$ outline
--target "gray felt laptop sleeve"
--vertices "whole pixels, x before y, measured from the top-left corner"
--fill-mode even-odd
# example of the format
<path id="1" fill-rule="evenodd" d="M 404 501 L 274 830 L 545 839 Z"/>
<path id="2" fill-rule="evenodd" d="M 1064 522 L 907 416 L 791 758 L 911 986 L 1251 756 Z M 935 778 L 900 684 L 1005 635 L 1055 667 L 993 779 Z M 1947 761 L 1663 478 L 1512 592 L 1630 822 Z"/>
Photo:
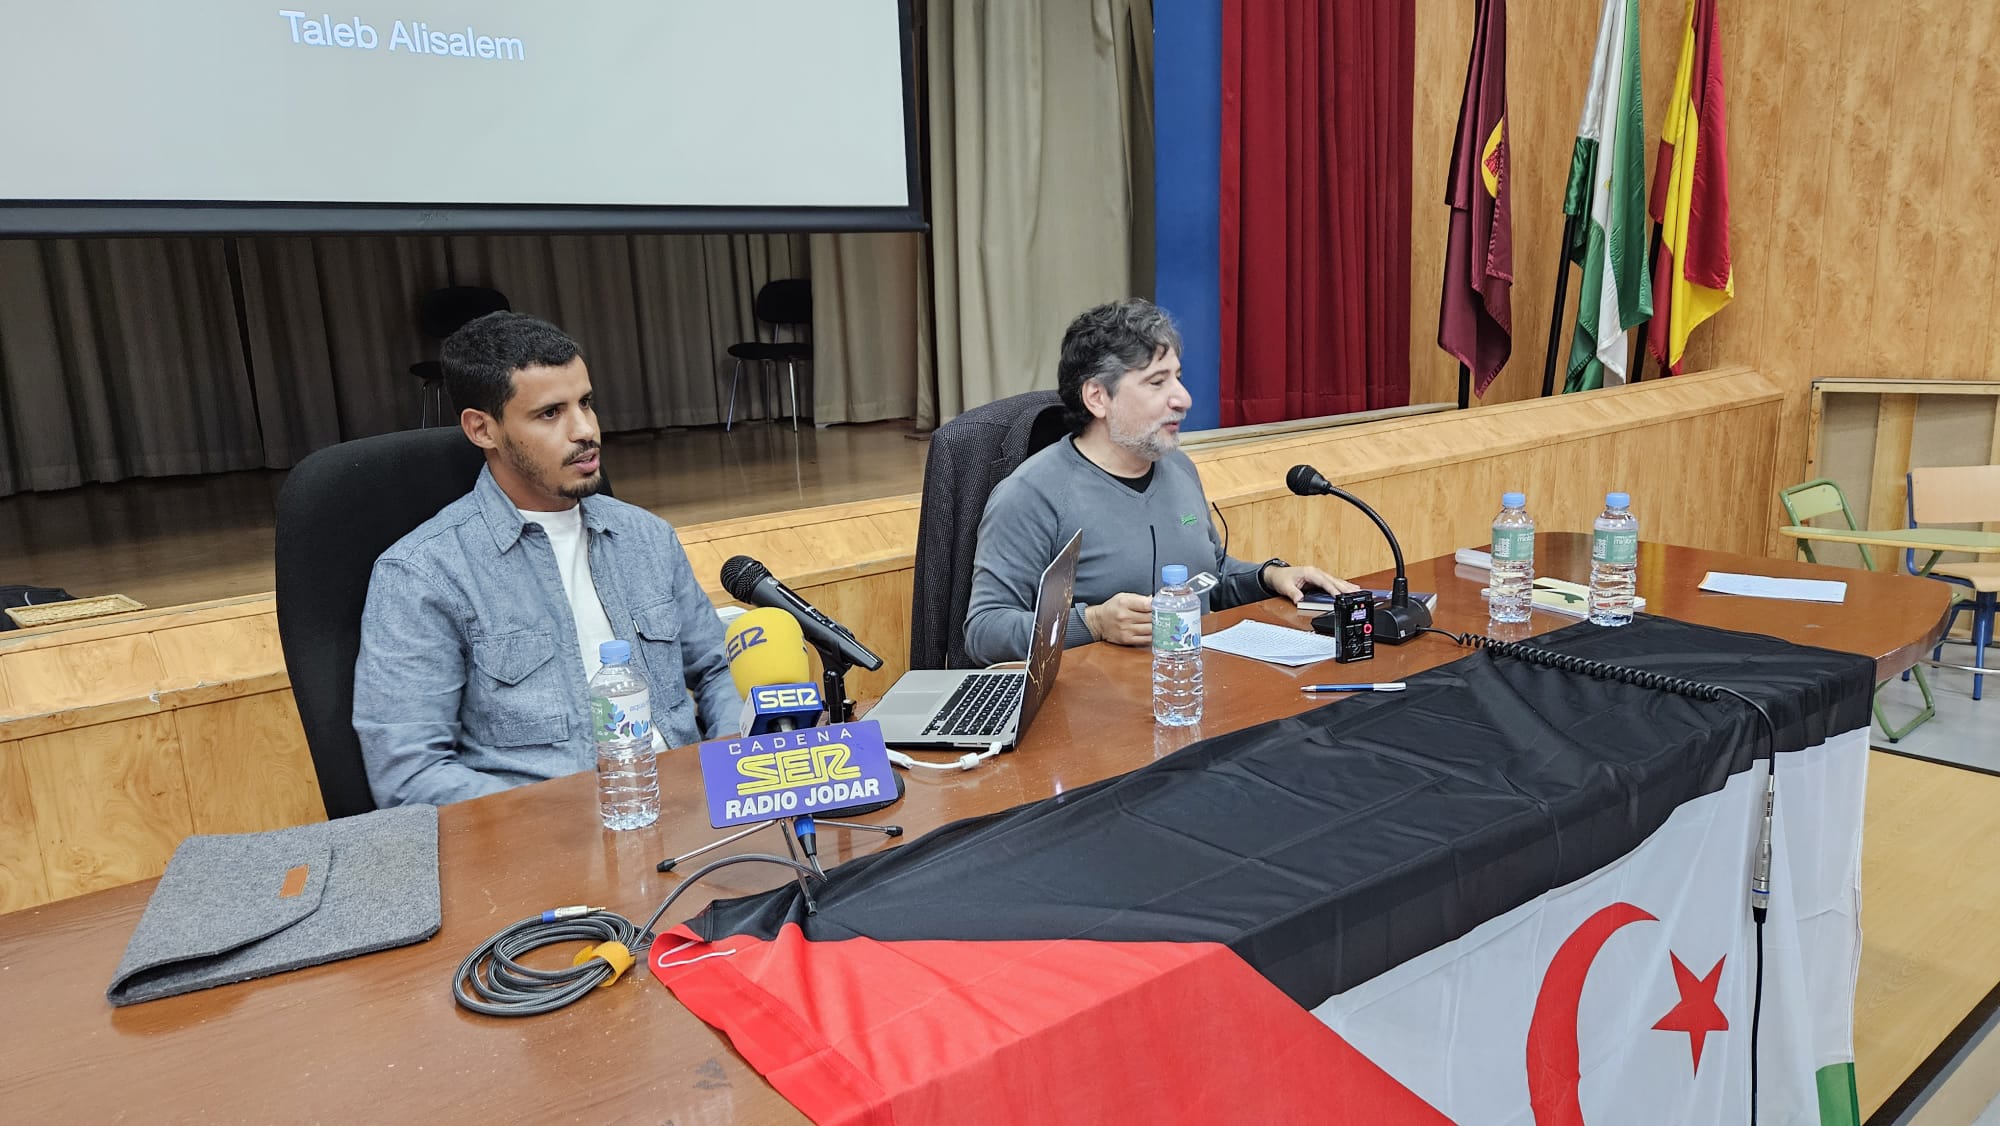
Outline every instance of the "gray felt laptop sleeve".
<path id="1" fill-rule="evenodd" d="M 106 994 L 113 1005 L 126 1005 L 250 979 L 420 941 L 436 934 L 441 922 L 436 807 L 417 804 L 271 832 L 186 838 L 174 853 L 145 910 Z"/>

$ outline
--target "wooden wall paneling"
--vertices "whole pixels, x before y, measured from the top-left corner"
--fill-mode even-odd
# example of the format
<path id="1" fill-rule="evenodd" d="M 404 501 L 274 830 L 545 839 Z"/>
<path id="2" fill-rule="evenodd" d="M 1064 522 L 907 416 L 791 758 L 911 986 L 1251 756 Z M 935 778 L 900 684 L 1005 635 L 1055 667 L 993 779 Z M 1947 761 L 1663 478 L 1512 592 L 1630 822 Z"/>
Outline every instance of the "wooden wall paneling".
<path id="1" fill-rule="evenodd" d="M 1939 54 L 1917 64 L 1948 92 L 1945 126 L 1935 147 L 1939 166 L 1932 310 L 1921 363 L 1904 373 L 1955 379 L 1995 378 L 1991 318 L 1996 294 L 2000 294 L 2000 238 L 1996 238 L 1995 223 L 2000 214 L 2000 183 L 1993 174 L 2000 165 L 2000 131 L 1996 131 L 1996 113 L 2000 107 L 2000 7 L 1984 0 L 1961 0 L 1948 11 L 1926 12 L 1919 18 L 1950 38 L 1936 45 Z"/>
<path id="2" fill-rule="evenodd" d="M 285 666 L 274 614 L 246 616 L 159 630 L 153 636 L 165 676 L 165 682 L 178 687 L 250 678 L 282 671 Z"/>
<path id="3" fill-rule="evenodd" d="M 868 647 L 884 660 L 883 667 L 872 672 L 857 668 L 849 673 L 846 681 L 849 694 L 858 700 L 880 697 L 909 667 L 909 651 L 912 569 L 905 567 L 819 586 L 799 588 L 799 593 L 820 610 L 845 625 Z"/>
<path id="4" fill-rule="evenodd" d="M 1884 395 L 1879 398 L 1874 452 L 1870 477 L 1867 526 L 1874 528 L 1903 527 L 1907 521 L 1905 476 L 1909 468 L 1916 410 L 1916 395 Z"/>
<path id="5" fill-rule="evenodd" d="M 1732 223 L 1732 240 L 1768 241 L 1770 251 L 1762 274 L 1737 274 L 1739 301 L 1752 289 L 1770 294 L 1766 324 L 1768 343 L 1761 348 L 1760 368 L 1781 379 L 1805 380 L 1824 374 L 1811 363 L 1811 349 L 1822 325 L 1823 263 L 1828 255 L 1846 253 L 1846 247 L 1827 236 L 1829 199 L 1843 193 L 1831 176 L 1837 144 L 1828 96 L 1842 39 L 1846 0 L 1789 0 L 1784 28 L 1788 47 L 1782 65 L 1782 89 L 1786 92 L 1773 135 L 1787 140 L 1774 145 L 1743 130 L 1731 131 L 1731 172 L 1762 160 L 1776 169 L 1778 195 L 1770 226 L 1763 230 Z M 1739 54 L 1730 59 L 1738 72 L 1757 63 Z M 1779 6 L 1731 4 L 1729 11 Z"/>
<path id="6" fill-rule="evenodd" d="M 171 716 L 155 715 L 24 739 L 17 744 L 27 778 L 50 895 L 60 898 L 159 875 L 176 846 L 193 828 L 178 736 Z"/>
<path id="7" fill-rule="evenodd" d="M 42 648 L 0 650 L 0 658 L 12 695 L 26 711 L 51 712 L 110 699 L 143 697 L 160 687 L 164 671 L 150 633 L 139 633 Z"/>
<path id="8" fill-rule="evenodd" d="M 1849 0 L 1838 55 L 1821 68 L 1822 110 L 1817 123 L 1833 133 L 1829 207 L 1818 281 L 1823 293 L 1819 319 L 1813 328 L 1810 369 L 1819 374 L 1865 376 L 1900 374 L 1886 368 L 1892 350 L 1874 332 L 1875 301 L 1896 296 L 1878 292 L 1877 281 L 1892 153 L 1906 132 L 1883 103 L 1900 86 L 1894 64 L 1911 19 L 1891 18 L 1868 0 Z"/>
<path id="9" fill-rule="evenodd" d="M 253 832 L 321 821 L 326 816 L 317 778 L 291 691 L 276 691 L 180 709 L 172 713 L 185 768 L 191 819 L 194 832 L 208 834 Z"/>
<path id="10" fill-rule="evenodd" d="M 1863 328 L 1867 350 L 1862 354 L 1879 374 L 1930 375 L 1923 362 L 1934 327 L 1932 312 L 1938 290 L 1938 236 L 1945 209 L 1966 207 L 1963 197 L 1944 198 L 1943 160 L 1950 144 L 1951 102 L 1958 64 L 1951 45 L 1963 33 L 1968 0 L 1931 0 L 1926 11 L 1913 11 L 1876 29 L 1875 51 L 1886 47 L 1893 31 L 1894 52 L 1886 61 L 1890 84 L 1877 88 L 1876 97 L 1888 99 L 1888 114 L 1873 116 L 1876 127 L 1895 134 L 1884 138 L 1882 229 L 1869 288 L 1873 297 L 1870 321 Z M 1932 138 L 1930 143 L 1908 144 L 1904 138 Z M 1991 0 L 1970 0 L 1985 7 Z"/>
<path id="11" fill-rule="evenodd" d="M 20 745 L 16 742 L 0 742 L 0 913 L 49 901 L 51 897 L 44 867 L 27 775 L 21 761 Z"/>

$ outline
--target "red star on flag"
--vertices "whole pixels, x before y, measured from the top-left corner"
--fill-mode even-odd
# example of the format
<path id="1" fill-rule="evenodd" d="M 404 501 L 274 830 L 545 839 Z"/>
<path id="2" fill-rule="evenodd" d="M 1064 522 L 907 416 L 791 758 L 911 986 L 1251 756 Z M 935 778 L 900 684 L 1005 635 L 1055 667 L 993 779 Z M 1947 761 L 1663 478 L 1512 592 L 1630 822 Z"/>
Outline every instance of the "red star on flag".
<path id="1" fill-rule="evenodd" d="M 1715 1000 L 1721 970 L 1726 957 L 1720 958 L 1708 974 L 1698 977 L 1670 952 L 1672 966 L 1681 1000 L 1652 1027 L 1658 1030 L 1677 1031 L 1689 1034 L 1692 1059 L 1696 1075 L 1707 1034 L 1712 1031 L 1726 1031 L 1730 1025 Z"/>

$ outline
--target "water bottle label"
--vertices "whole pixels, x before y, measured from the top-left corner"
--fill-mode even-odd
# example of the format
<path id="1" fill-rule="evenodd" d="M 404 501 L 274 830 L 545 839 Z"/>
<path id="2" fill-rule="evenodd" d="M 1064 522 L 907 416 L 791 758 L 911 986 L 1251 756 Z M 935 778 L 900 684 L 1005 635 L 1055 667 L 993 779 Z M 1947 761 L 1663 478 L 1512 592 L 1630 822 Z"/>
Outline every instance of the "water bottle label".
<path id="1" fill-rule="evenodd" d="M 1593 532 L 1592 562 L 1614 565 L 1633 565 L 1637 563 L 1639 537 L 1636 530 L 1597 530 Z"/>
<path id="2" fill-rule="evenodd" d="M 1497 529 L 1493 530 L 1491 555 L 1494 561 L 1506 562 L 1527 561 L 1534 559 L 1534 529 Z"/>
<path id="3" fill-rule="evenodd" d="M 617 699 L 596 696 L 591 699 L 593 740 L 601 742 L 620 741 L 631 739 L 651 739 L 650 695 L 636 695 Z"/>
<path id="4" fill-rule="evenodd" d="M 1199 650 L 1201 633 L 1201 614 L 1198 609 L 1182 611 L 1155 611 L 1153 618 L 1153 645 L 1155 652 L 1183 652 Z"/>

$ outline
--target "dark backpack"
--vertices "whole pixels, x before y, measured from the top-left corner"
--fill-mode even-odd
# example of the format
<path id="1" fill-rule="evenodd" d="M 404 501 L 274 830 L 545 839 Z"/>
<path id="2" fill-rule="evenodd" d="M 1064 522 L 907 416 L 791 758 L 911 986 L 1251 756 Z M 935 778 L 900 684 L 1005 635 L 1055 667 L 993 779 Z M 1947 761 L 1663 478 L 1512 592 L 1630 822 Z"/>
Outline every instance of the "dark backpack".
<path id="1" fill-rule="evenodd" d="M 0 609 L 52 603 L 73 600 L 73 596 L 61 588 L 38 587 L 22 585 L 0 585 Z M 0 630 L 10 630 L 19 628 L 10 616 L 0 612 Z"/>

